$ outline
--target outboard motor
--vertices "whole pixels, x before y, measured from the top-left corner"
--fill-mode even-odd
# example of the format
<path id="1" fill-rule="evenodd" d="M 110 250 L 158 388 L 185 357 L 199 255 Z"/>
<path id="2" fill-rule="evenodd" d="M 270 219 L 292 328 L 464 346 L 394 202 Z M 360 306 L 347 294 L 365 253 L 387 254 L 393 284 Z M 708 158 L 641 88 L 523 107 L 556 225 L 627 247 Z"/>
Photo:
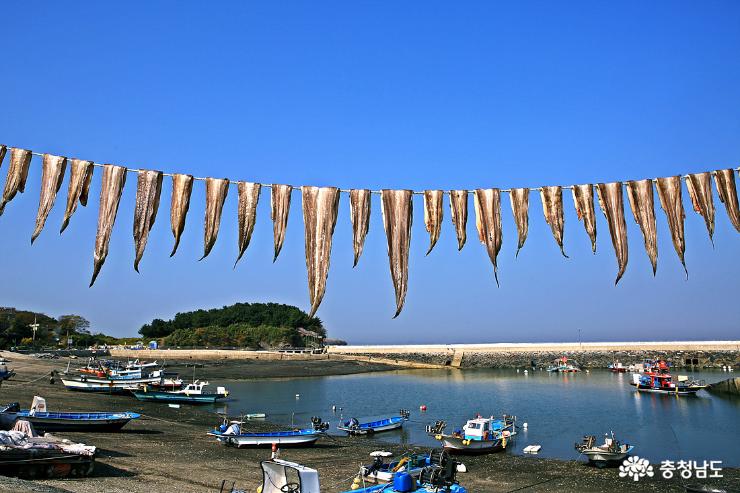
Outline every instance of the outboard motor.
<path id="1" fill-rule="evenodd" d="M 426 428 L 426 432 L 433 435 L 440 434 L 443 432 L 446 426 L 446 422 L 442 420 L 437 420 L 434 425 L 427 425 Z"/>
<path id="2" fill-rule="evenodd" d="M 329 423 L 327 423 L 323 422 L 321 418 L 316 416 L 312 417 L 311 418 L 311 422 L 314 430 L 316 431 L 323 432 L 329 429 Z"/>
<path id="3" fill-rule="evenodd" d="M 400 409 L 399 413 L 400 415 L 404 420 L 408 420 L 410 416 L 410 411 L 406 409 Z"/>

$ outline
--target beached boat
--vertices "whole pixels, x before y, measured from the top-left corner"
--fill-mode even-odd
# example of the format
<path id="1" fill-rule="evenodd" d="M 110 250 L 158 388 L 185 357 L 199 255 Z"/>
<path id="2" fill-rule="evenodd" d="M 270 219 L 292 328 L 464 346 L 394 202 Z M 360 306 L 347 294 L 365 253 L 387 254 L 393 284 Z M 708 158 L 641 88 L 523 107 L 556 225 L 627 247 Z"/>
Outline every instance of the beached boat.
<path id="1" fill-rule="evenodd" d="M 598 466 L 602 466 L 619 463 L 630 454 L 634 447 L 628 444 L 624 444 L 615 439 L 613 431 L 610 435 L 606 435 L 604 443 L 600 445 L 596 445 L 596 440 L 595 436 L 591 435 L 584 436 L 583 441 L 575 444 L 575 449 L 581 454 L 586 456 L 590 462 Z"/>
<path id="2" fill-rule="evenodd" d="M 669 373 L 661 371 L 653 371 L 640 374 L 636 373 L 632 375 L 632 381 L 629 383 L 639 391 L 653 392 L 678 395 L 695 395 L 700 390 L 709 387 L 704 380 L 695 380 L 691 379 L 687 376 L 678 376 L 677 382 L 673 382 L 673 377 Z"/>
<path id="3" fill-rule="evenodd" d="M 413 491 L 417 493 L 467 493 L 466 489 L 459 484 L 456 477 L 458 463 L 453 459 L 447 456 L 439 456 L 445 460 L 440 463 L 433 463 L 423 468 L 417 479 L 405 472 L 399 472 L 394 475 L 391 483 L 379 484 L 366 487 L 356 480 L 349 492 L 360 493 L 407 493 Z M 276 458 L 260 462 L 263 473 L 263 484 L 257 489 L 264 493 L 320 493 L 321 489 L 318 472 L 314 469 L 296 463 Z"/>
<path id="4" fill-rule="evenodd" d="M 404 422 L 409 419 L 410 414 L 409 410 L 401 409 L 398 416 L 394 416 L 373 421 L 361 422 L 356 418 L 351 418 L 350 420 L 342 421 L 337 427 L 340 431 L 344 431 L 351 435 L 363 435 L 398 429 L 402 427 Z"/>
<path id="5" fill-rule="evenodd" d="M 17 373 L 12 369 L 8 369 L 8 368 L 5 364 L 1 364 L 3 365 L 0 365 L 0 381 L 4 381 L 9 379 L 13 377 Z"/>
<path id="6" fill-rule="evenodd" d="M 505 415 L 501 418 L 484 418 L 479 415 L 475 418 L 467 421 L 462 430 L 458 430 L 451 434 L 445 434 L 446 422 L 438 421 L 432 426 L 427 426 L 427 432 L 442 444 L 444 448 L 452 453 L 480 454 L 497 452 L 505 450 L 516 434 L 515 417 Z"/>
<path id="7" fill-rule="evenodd" d="M 417 479 L 422 469 L 430 464 L 430 454 L 412 454 L 404 455 L 396 460 L 385 460 L 393 456 L 392 452 L 376 451 L 369 454 L 373 459 L 372 463 L 360 467 L 357 482 L 382 483 L 387 483 L 391 482 L 394 475 L 399 472 L 405 472 Z"/>
<path id="8" fill-rule="evenodd" d="M 16 421 L 20 419 L 31 422 L 38 432 L 62 431 L 80 431 L 97 432 L 118 431 L 130 421 L 139 418 L 140 414 L 129 412 L 86 412 L 82 413 L 68 412 L 48 412 L 44 398 L 35 396 L 30 410 L 21 410 L 19 403 L 13 403 L 0 409 L 0 425 L 4 429 L 11 429 Z"/>
<path id="9" fill-rule="evenodd" d="M 61 377 L 62 382 L 68 390 L 94 392 L 117 393 L 126 393 L 137 388 L 141 385 L 150 384 L 162 380 L 156 377 L 140 378 L 112 378 L 100 377 L 89 375 L 83 375 L 72 377 L 66 375 Z"/>
<path id="10" fill-rule="evenodd" d="M 210 383 L 197 380 L 180 389 L 176 390 L 154 390 L 145 385 L 138 389 L 132 391 L 133 395 L 140 401 L 162 402 L 169 403 L 178 403 L 201 404 L 213 403 L 220 399 L 226 398 L 230 393 L 223 387 L 217 387 L 215 394 L 203 391 Z"/>
<path id="11" fill-rule="evenodd" d="M 566 373 L 573 373 L 581 371 L 577 364 L 576 360 L 570 360 L 565 356 L 557 359 L 547 368 L 547 372 Z"/>
<path id="12" fill-rule="evenodd" d="M 9 431 L 0 431 L 0 474 L 6 476 L 17 476 L 30 479 L 39 478 L 82 477 L 86 476 L 93 472 L 96 451 L 96 447 L 59 439 L 49 434 L 43 437 L 37 436 L 29 422 L 21 420 L 16 422 L 16 429 Z"/>
<path id="13" fill-rule="evenodd" d="M 328 428 L 328 423 L 324 423 L 319 417 L 311 417 L 312 428 L 270 432 L 243 432 L 241 428 L 243 421 L 231 421 L 225 420 L 222 425 L 207 434 L 213 436 L 221 443 L 239 448 L 246 447 L 270 447 L 274 444 L 281 446 L 310 446 L 323 436 Z"/>

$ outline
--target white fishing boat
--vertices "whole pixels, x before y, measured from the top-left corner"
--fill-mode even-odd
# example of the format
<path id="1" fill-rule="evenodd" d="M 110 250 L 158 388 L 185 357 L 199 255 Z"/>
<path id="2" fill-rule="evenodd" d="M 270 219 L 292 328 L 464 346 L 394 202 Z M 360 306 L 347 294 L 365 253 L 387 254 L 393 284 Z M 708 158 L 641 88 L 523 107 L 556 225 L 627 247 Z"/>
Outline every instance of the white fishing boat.
<path id="1" fill-rule="evenodd" d="M 614 433 L 606 434 L 604 443 L 600 445 L 596 445 L 595 440 L 595 436 L 592 435 L 584 436 L 583 441 L 575 444 L 575 449 L 581 454 L 587 457 L 590 462 L 600 466 L 612 463 L 620 462 L 630 454 L 634 447 L 628 444 L 624 444 L 615 439 Z"/>
<path id="2" fill-rule="evenodd" d="M 65 387 L 69 390 L 95 392 L 118 393 L 125 393 L 136 389 L 141 385 L 153 384 L 160 381 L 160 378 L 127 378 L 113 379 L 97 377 L 86 375 L 75 377 L 62 376 L 61 379 Z"/>
<path id="3" fill-rule="evenodd" d="M 501 418 L 494 418 L 493 416 L 486 418 L 479 416 L 468 421 L 461 430 L 448 434 L 443 433 L 447 423 L 443 421 L 437 421 L 434 426 L 427 427 L 427 432 L 437 440 L 441 442 L 444 448 L 452 453 L 459 453 L 476 454 L 491 453 L 505 450 L 516 434 L 515 417 L 505 415 Z"/>

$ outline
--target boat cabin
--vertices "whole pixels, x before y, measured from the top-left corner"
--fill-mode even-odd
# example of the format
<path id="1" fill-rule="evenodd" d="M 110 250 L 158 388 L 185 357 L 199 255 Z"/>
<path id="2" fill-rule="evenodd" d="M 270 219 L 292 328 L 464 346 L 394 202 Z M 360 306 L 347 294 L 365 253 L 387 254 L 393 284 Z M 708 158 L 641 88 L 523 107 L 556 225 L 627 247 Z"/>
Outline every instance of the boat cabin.
<path id="1" fill-rule="evenodd" d="M 467 422 L 463 429 L 465 439 L 472 440 L 488 440 L 494 438 L 494 436 L 502 432 L 504 428 L 504 423 L 500 420 L 492 418 L 486 418 L 478 417 Z"/>
<path id="2" fill-rule="evenodd" d="M 263 481 L 261 489 L 262 493 L 320 493 L 320 488 L 318 472 L 314 469 L 295 463 L 278 459 L 271 459 L 273 460 L 262 461 L 261 466 L 263 473 Z"/>

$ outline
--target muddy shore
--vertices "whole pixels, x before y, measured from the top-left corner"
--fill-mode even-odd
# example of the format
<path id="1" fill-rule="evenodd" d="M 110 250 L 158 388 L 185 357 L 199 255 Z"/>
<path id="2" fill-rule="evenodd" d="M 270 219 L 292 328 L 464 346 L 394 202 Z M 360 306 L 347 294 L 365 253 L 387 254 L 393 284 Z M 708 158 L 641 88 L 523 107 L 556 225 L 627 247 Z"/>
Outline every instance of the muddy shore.
<path id="1" fill-rule="evenodd" d="M 130 397 L 67 392 L 60 382 L 50 384 L 46 375 L 53 369 L 64 370 L 68 360 L 44 360 L 4 353 L 11 361 L 18 375 L 0 387 L 0 402 L 19 401 L 26 408 L 35 394 L 45 396 L 51 410 L 128 410 L 142 413 L 142 418 L 129 424 L 119 433 L 66 433 L 65 438 L 97 446 L 99 450 L 95 474 L 87 479 L 27 481 L 0 477 L 0 492 L 97 492 L 125 493 L 176 492 L 181 493 L 218 491 L 224 481 L 246 491 L 255 491 L 261 480 L 259 461 L 269 457 L 269 451 L 261 449 L 234 449 L 221 446 L 204 434 L 219 420 L 207 407 L 185 407 L 175 409 L 152 403 L 142 403 Z M 657 477 L 635 483 L 619 477 L 616 469 L 596 469 L 579 462 L 496 454 L 485 456 L 463 458 L 469 472 L 459 475 L 460 482 L 472 492 L 676 492 L 685 491 L 680 479 L 667 480 Z M 348 490 L 360 463 L 366 462 L 371 451 L 381 448 L 401 453 L 401 448 L 362 438 L 323 438 L 314 448 L 282 450 L 282 458 L 299 462 L 319 470 L 323 492 L 338 492 Z M 216 384 L 242 378 L 297 377 L 388 370 L 386 365 L 336 361 L 242 361 L 217 363 L 209 362 L 197 369 L 197 375 Z M 731 491 L 740 491 L 740 469 L 725 469 L 723 479 L 701 481 Z M 188 376 L 192 369 L 183 363 L 170 362 L 167 367 Z M 275 429 L 269 422 L 249 423 L 250 431 Z"/>

